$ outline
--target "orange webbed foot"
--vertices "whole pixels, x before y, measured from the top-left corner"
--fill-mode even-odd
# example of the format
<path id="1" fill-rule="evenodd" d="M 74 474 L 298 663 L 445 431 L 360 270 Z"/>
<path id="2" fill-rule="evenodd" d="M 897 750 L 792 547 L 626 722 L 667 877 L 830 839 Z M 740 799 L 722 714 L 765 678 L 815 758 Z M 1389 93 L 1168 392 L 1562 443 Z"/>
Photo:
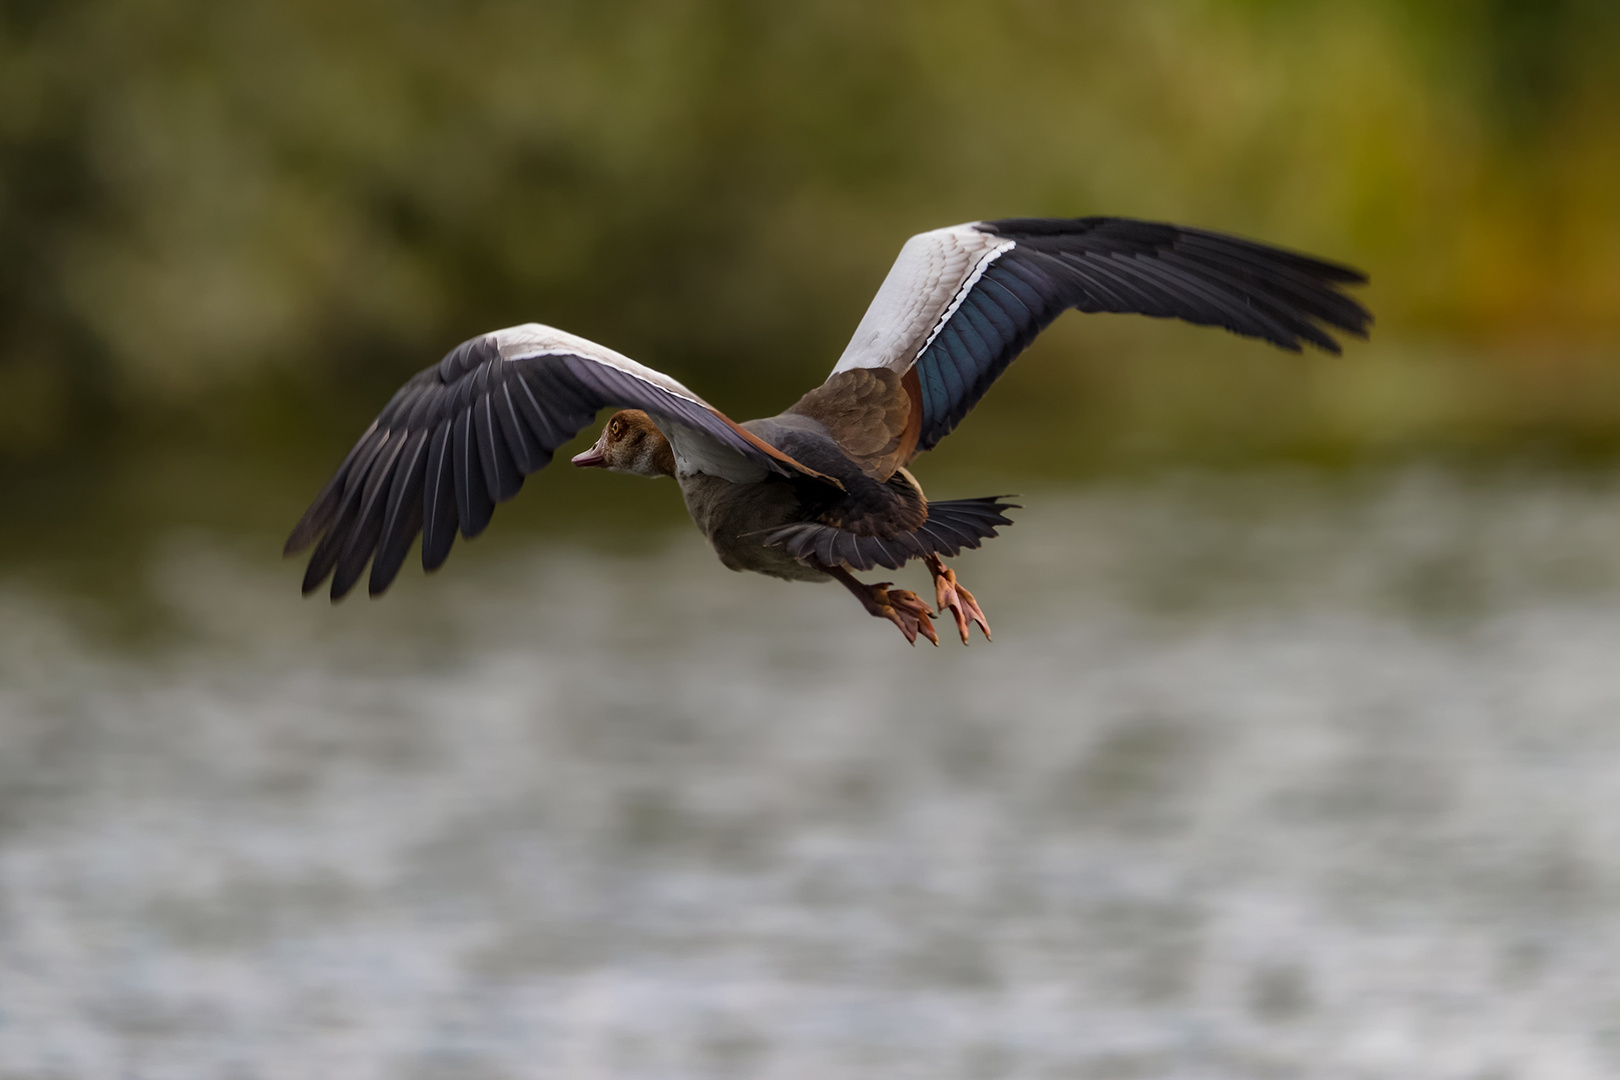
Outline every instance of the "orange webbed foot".
<path id="1" fill-rule="evenodd" d="M 960 584 L 954 571 L 947 567 L 937 555 L 929 555 L 925 561 L 934 579 L 938 612 L 942 615 L 949 608 L 957 626 L 963 645 L 969 644 L 969 624 L 977 624 L 987 640 L 991 640 L 991 632 L 986 617 L 971 593 Z"/>
<path id="2" fill-rule="evenodd" d="M 882 582 L 869 586 L 872 603 L 869 608 L 875 616 L 887 618 L 898 627 L 912 645 L 920 634 L 937 647 L 940 641 L 932 623 L 933 610 L 912 591 L 890 589 L 891 582 Z"/>
<path id="3" fill-rule="evenodd" d="M 899 628 L 909 643 L 913 645 L 920 634 L 937 647 L 940 639 L 932 624 L 933 610 L 912 591 L 891 589 L 892 581 L 868 584 L 859 581 L 843 567 L 816 562 L 812 564 L 843 585 L 859 600 L 867 612 L 875 617 L 887 618 Z"/>

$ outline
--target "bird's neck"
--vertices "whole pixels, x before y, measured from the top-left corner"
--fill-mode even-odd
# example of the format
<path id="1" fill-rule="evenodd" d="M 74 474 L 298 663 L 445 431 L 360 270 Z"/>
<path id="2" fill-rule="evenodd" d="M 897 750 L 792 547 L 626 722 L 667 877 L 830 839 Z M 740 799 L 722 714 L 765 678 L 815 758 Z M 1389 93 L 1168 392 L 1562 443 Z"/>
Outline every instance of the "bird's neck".
<path id="1" fill-rule="evenodd" d="M 676 473 L 676 465 L 673 449 L 667 438 L 655 428 L 650 431 L 637 449 L 633 470 L 640 475 L 651 477 L 662 476 L 674 477 Z"/>

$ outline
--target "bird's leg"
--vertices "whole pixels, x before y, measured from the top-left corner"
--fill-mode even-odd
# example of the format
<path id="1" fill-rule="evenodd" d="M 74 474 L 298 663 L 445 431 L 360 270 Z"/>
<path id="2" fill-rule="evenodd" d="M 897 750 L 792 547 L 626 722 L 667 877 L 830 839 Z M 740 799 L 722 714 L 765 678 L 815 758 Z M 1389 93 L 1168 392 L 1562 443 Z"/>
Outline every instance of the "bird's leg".
<path id="1" fill-rule="evenodd" d="M 862 583 L 841 567 L 822 564 L 818 562 L 816 566 L 838 581 L 857 598 L 871 615 L 888 619 L 895 624 L 913 646 L 919 633 L 938 647 L 939 641 L 931 621 L 931 609 L 913 591 L 889 589 L 891 582 L 868 584 Z"/>
<path id="2" fill-rule="evenodd" d="M 968 644 L 970 621 L 977 624 L 988 641 L 992 636 L 984 614 L 969 591 L 958 582 L 955 572 L 947 567 L 938 554 L 929 554 L 924 560 L 934 580 L 938 610 L 941 615 L 948 608 L 955 619 L 963 644 Z"/>

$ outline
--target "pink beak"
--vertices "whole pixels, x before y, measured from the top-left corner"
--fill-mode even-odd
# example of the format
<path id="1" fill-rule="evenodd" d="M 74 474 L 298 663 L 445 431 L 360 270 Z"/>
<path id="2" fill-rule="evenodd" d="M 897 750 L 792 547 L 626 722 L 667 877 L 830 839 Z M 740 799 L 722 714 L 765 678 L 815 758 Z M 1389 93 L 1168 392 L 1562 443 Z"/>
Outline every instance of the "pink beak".
<path id="1" fill-rule="evenodd" d="M 599 447 L 593 447 L 575 456 L 571 460 L 572 464 L 578 467 L 605 467 L 605 455 Z"/>

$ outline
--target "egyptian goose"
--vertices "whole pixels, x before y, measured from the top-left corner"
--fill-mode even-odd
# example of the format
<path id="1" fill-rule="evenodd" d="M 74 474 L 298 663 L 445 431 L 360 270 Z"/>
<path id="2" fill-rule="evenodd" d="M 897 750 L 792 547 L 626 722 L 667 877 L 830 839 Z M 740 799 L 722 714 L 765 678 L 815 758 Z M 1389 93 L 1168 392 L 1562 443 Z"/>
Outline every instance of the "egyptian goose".
<path id="1" fill-rule="evenodd" d="M 495 504 L 509 499 L 604 407 L 619 406 L 592 447 L 572 459 L 574 465 L 677 480 L 690 514 L 728 567 L 798 581 L 839 581 L 875 616 L 889 619 L 913 645 L 919 634 L 938 645 L 931 617 L 949 610 L 964 644 L 974 623 L 989 638 L 985 613 L 942 560 L 995 535 L 1013 506 L 997 497 L 930 502 L 906 465 L 948 435 L 1016 356 L 1062 311 L 1137 313 L 1217 326 L 1297 352 L 1304 341 L 1335 355 L 1340 347 L 1324 326 L 1364 338 L 1372 316 L 1341 289 L 1367 280 L 1354 269 L 1219 233 L 1126 218 L 979 221 L 923 233 L 908 239 L 828 379 L 778 416 L 737 424 L 675 380 L 596 343 L 544 325 L 526 324 L 474 337 L 407 382 L 372 423 L 292 531 L 284 550 L 294 554 L 318 539 L 302 583 L 307 595 L 331 575 L 333 600 L 348 594 L 370 561 L 369 591 L 375 597 L 392 583 L 419 531 L 423 567 L 433 571 L 445 561 L 456 535 L 474 538 L 488 525 Z M 935 582 L 935 609 L 911 591 L 857 581 L 851 571 L 898 569 L 911 559 L 923 559 Z"/>

